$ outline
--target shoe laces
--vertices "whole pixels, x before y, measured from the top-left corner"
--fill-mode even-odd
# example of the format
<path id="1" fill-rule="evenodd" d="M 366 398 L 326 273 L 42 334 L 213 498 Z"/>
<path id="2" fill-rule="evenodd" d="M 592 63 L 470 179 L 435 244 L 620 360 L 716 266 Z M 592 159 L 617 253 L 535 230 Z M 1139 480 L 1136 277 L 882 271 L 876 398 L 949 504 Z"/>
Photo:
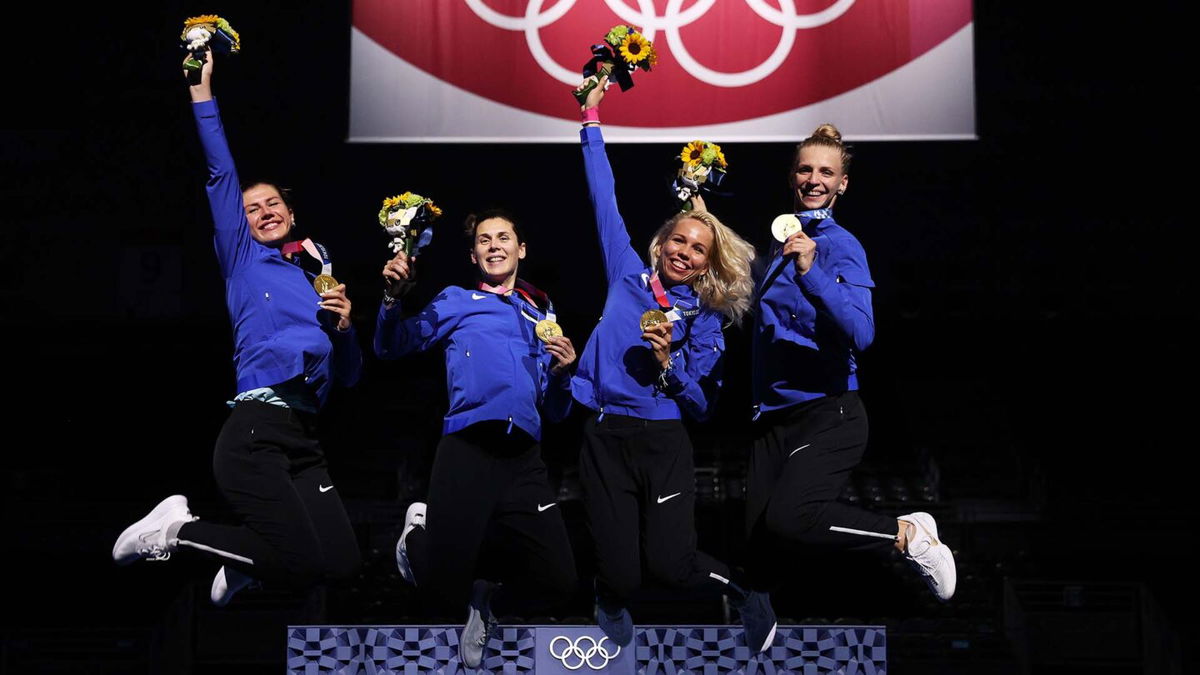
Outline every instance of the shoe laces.
<path id="1" fill-rule="evenodd" d="M 146 548 L 139 549 L 139 555 L 150 561 L 165 561 L 170 559 L 171 555 L 171 551 L 167 550 L 163 547 L 158 545 L 154 545 Z"/>

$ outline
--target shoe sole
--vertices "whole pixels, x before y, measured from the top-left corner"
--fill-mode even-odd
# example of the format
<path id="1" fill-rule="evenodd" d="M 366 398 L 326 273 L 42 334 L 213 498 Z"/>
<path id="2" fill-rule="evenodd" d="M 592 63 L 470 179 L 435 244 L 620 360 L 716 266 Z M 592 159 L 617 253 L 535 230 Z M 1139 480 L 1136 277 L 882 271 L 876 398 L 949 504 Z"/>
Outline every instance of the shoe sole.
<path id="1" fill-rule="evenodd" d="M 773 643 L 776 636 L 778 624 L 776 622 L 772 627 L 767 637 L 758 650 L 759 653 L 765 652 Z"/>
<path id="2" fill-rule="evenodd" d="M 144 523 L 153 519 L 161 519 L 167 512 L 181 506 L 184 512 L 190 514 L 186 497 L 182 495 L 172 495 L 159 503 L 145 516 L 126 528 L 117 539 L 112 551 L 112 556 L 115 563 L 123 567 L 143 558 L 135 552 L 132 557 L 122 558 L 118 557 L 118 551 L 129 536 L 145 527 Z"/>

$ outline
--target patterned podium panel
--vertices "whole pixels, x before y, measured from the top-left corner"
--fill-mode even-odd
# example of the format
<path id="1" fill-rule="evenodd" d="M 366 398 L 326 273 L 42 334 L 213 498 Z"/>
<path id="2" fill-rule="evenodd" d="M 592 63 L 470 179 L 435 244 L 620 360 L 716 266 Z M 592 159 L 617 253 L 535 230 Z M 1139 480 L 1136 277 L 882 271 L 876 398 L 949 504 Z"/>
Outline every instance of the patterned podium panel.
<path id="1" fill-rule="evenodd" d="M 441 675 L 465 673 L 564 675 L 591 673 L 654 675 L 700 674 L 707 675 L 757 675 L 794 674 L 882 675 L 886 674 L 886 633 L 882 626 L 780 626 L 772 646 L 764 653 L 751 656 L 739 626 L 648 626 L 636 628 L 633 642 L 623 649 L 611 643 L 596 626 L 503 626 L 490 641 L 480 669 L 465 669 L 458 659 L 459 626 L 290 626 L 287 637 L 287 666 L 289 675 L 379 675 L 431 673 Z"/>

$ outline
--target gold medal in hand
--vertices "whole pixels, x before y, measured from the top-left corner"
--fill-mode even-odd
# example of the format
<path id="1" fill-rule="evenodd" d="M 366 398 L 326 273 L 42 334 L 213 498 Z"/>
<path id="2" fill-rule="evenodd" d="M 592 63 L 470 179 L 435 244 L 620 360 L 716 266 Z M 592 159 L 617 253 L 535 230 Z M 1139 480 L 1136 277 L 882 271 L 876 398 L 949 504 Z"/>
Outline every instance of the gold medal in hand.
<path id="1" fill-rule="evenodd" d="M 339 285 L 335 278 L 327 274 L 320 274 L 313 280 L 313 285 L 318 294 L 323 294 L 328 292 Z"/>
<path id="2" fill-rule="evenodd" d="M 667 323 L 668 319 L 665 313 L 658 309 L 652 309 L 642 313 L 640 320 L 640 326 L 643 332 L 656 325 L 663 323 Z"/>
<path id="3" fill-rule="evenodd" d="M 543 319 L 536 324 L 535 329 L 535 333 L 539 339 L 544 343 L 549 343 L 550 339 L 555 337 L 559 337 L 563 335 L 561 327 L 554 321 L 547 319 Z"/>

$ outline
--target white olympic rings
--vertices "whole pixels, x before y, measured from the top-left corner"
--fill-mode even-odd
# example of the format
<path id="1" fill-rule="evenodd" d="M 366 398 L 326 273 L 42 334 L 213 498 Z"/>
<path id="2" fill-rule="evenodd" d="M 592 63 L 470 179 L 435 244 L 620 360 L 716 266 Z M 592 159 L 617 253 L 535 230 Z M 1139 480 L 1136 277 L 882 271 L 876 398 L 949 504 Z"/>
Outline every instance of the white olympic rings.
<path id="1" fill-rule="evenodd" d="M 665 32 L 667 45 L 685 71 L 694 77 L 715 86 L 733 88 L 751 85 L 771 75 L 788 57 L 795 42 L 797 31 L 819 27 L 840 18 L 857 0 L 837 0 L 829 7 L 811 14 L 797 14 L 794 0 L 779 0 L 780 9 L 775 9 L 765 0 L 744 0 L 751 10 L 761 18 L 781 28 L 780 40 L 770 56 L 757 66 L 741 72 L 730 73 L 711 70 L 697 61 L 686 48 L 679 30 L 705 15 L 717 0 L 699 0 L 687 10 L 682 10 L 683 0 L 669 0 L 664 15 L 658 16 L 651 0 L 635 0 L 637 8 L 631 8 L 625 0 L 604 0 L 609 8 L 623 21 L 641 28 L 646 38 L 652 41 L 659 30 Z M 541 11 L 546 0 L 529 0 L 523 17 L 510 16 L 495 11 L 482 0 L 465 0 L 468 7 L 480 18 L 493 26 L 507 30 L 524 32 L 531 55 L 547 74 L 568 85 L 577 86 L 582 78 L 579 71 L 565 68 L 551 58 L 540 38 L 540 30 L 562 18 L 575 4 L 577 0 L 556 0 L 549 9 Z"/>
<path id="2" fill-rule="evenodd" d="M 611 653 L 603 645 L 609 638 L 603 637 L 598 641 L 590 635 L 583 635 L 572 641 L 569 637 L 560 635 L 551 640 L 548 648 L 551 656 L 560 661 L 567 670 L 577 670 L 586 664 L 590 670 L 601 670 L 607 666 L 609 662 L 620 654 L 621 647 L 617 646 L 616 651 Z M 555 647 L 559 640 L 567 642 L 560 652 L 556 652 Z M 593 664 L 591 659 L 597 655 L 604 660 L 598 665 Z M 591 641 L 591 646 L 585 650 L 580 646 L 584 640 Z M 578 658 L 578 663 L 571 665 L 570 660 Z"/>

